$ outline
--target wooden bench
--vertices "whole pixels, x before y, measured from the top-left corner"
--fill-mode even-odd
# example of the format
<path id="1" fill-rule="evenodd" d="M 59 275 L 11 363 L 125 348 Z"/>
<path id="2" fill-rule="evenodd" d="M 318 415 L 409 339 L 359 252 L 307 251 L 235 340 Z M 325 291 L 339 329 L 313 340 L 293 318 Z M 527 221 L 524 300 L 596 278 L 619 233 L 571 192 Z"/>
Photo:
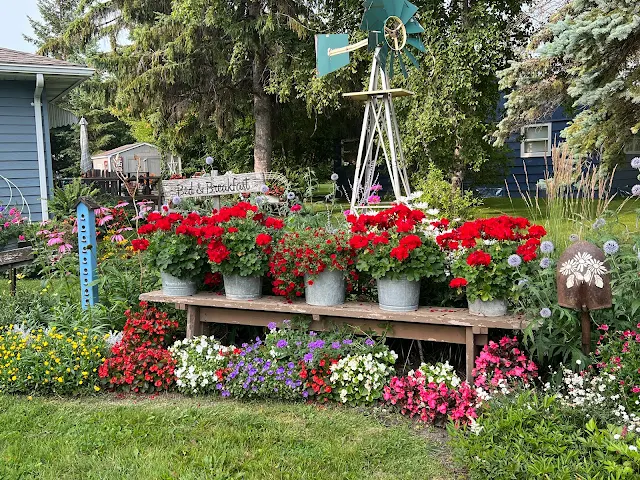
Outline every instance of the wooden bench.
<path id="1" fill-rule="evenodd" d="M 470 315 L 467 309 L 432 307 L 422 307 L 412 312 L 392 312 L 381 310 L 376 303 L 348 302 L 340 306 L 327 307 L 307 305 L 302 299 L 289 304 L 281 297 L 266 296 L 257 300 L 244 301 L 227 299 L 224 295 L 213 293 L 200 293 L 188 297 L 166 296 L 160 290 L 140 295 L 142 301 L 174 304 L 179 308 L 187 310 L 187 338 L 203 334 L 203 323 L 212 323 L 266 326 L 271 322 L 280 323 L 295 314 L 303 314 L 312 316 L 311 330 L 324 331 L 343 324 L 347 324 L 365 331 L 372 330 L 390 337 L 462 344 L 466 346 L 466 376 L 471 379 L 475 358 L 479 349 L 488 342 L 489 329 L 521 329 L 526 325 L 521 317 L 512 316 L 494 317 L 482 317 Z"/>
<path id="2" fill-rule="evenodd" d="M 15 296 L 17 284 L 17 279 L 16 268 L 28 265 L 33 262 L 34 257 L 32 247 L 28 246 L 6 251 L 0 251 L 0 272 L 8 270 L 10 271 L 10 294 Z"/>

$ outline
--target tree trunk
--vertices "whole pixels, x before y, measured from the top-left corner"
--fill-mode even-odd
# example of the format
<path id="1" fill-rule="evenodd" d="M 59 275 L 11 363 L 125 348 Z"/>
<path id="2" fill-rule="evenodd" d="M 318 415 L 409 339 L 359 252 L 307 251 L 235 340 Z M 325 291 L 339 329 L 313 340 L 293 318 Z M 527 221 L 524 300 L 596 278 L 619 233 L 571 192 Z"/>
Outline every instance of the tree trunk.
<path id="1" fill-rule="evenodd" d="M 265 172 L 269 171 L 271 165 L 272 147 L 272 109 L 271 99 L 268 94 L 264 92 L 263 77 L 266 66 L 262 53 L 259 51 L 255 53 L 253 65 L 253 94 L 254 98 L 253 107 L 253 111 L 255 124 L 254 147 L 254 172 Z"/>
<path id="2" fill-rule="evenodd" d="M 453 173 L 451 179 L 452 192 L 454 193 L 462 191 L 463 187 L 464 175 L 464 169 L 462 160 L 460 157 L 460 152 L 461 148 L 458 144 L 455 149 L 454 154 L 454 168 Z"/>

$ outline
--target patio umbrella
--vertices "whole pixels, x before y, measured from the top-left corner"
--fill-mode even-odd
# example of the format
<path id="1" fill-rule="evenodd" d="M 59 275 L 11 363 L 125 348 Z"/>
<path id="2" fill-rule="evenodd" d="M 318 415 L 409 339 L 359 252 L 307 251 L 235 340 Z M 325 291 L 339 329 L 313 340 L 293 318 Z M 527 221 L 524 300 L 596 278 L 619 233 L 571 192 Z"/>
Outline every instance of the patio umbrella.
<path id="1" fill-rule="evenodd" d="M 89 149 L 89 144 L 87 127 L 88 123 L 84 117 L 79 121 L 80 129 L 80 140 L 81 158 L 80 165 L 82 174 L 86 173 L 92 170 L 93 166 Z"/>

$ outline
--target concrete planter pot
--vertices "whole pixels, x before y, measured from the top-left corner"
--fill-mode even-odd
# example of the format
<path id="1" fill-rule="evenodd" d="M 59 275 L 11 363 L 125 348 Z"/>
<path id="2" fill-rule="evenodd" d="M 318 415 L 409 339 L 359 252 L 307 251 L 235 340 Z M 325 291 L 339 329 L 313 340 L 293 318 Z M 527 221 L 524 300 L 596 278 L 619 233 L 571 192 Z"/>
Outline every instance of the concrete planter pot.
<path id="1" fill-rule="evenodd" d="M 390 311 L 404 312 L 405 311 L 413 311 L 418 310 L 420 293 L 420 281 L 410 281 L 405 278 L 396 280 L 383 278 L 377 280 L 379 305 L 380 309 Z"/>
<path id="2" fill-rule="evenodd" d="M 345 300 L 346 289 L 344 272 L 339 270 L 329 270 L 320 273 L 313 278 L 305 274 L 305 293 L 306 303 L 310 305 L 321 306 L 333 306 L 343 304 Z M 309 281 L 314 282 L 309 286 Z"/>
<path id="3" fill-rule="evenodd" d="M 491 317 L 503 316 L 507 314 L 507 302 L 503 299 L 499 299 L 488 301 L 484 301 L 480 299 L 476 299 L 474 302 L 468 301 L 469 313 L 473 315 Z"/>
<path id="4" fill-rule="evenodd" d="M 195 281 L 182 279 L 176 277 L 165 272 L 161 272 L 162 290 L 163 294 L 173 296 L 191 296 L 195 294 L 197 290 L 196 283 Z"/>
<path id="5" fill-rule="evenodd" d="M 238 275 L 223 275 L 225 294 L 228 299 L 239 300 L 251 300 L 260 298 L 262 295 L 262 277 L 258 276 L 251 276 L 245 277 Z"/>

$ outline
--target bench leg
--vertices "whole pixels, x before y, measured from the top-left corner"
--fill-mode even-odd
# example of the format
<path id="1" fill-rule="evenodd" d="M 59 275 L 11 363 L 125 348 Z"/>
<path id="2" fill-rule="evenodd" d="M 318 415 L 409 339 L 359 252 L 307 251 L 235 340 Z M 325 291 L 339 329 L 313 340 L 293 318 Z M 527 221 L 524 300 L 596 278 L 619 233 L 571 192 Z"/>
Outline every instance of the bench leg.
<path id="1" fill-rule="evenodd" d="M 475 343 L 474 338 L 473 327 L 466 327 L 466 344 L 465 342 L 466 350 L 466 380 L 471 384 L 473 383 L 472 372 L 474 367 L 475 355 Z"/>
<path id="2" fill-rule="evenodd" d="M 192 338 L 196 336 L 202 335 L 203 331 L 203 326 L 200 320 L 200 307 L 193 305 L 187 305 L 187 323 L 186 336 L 188 339 Z"/>

